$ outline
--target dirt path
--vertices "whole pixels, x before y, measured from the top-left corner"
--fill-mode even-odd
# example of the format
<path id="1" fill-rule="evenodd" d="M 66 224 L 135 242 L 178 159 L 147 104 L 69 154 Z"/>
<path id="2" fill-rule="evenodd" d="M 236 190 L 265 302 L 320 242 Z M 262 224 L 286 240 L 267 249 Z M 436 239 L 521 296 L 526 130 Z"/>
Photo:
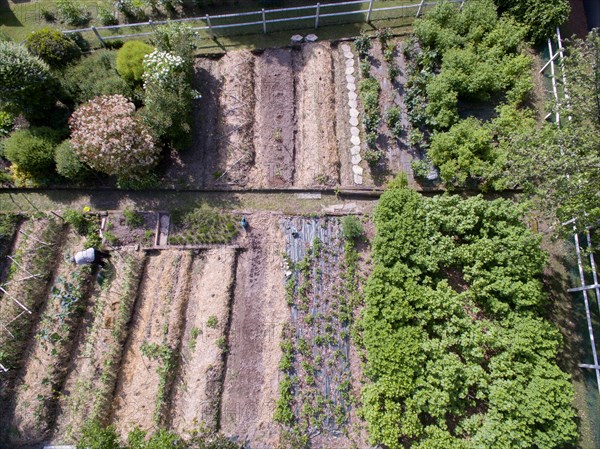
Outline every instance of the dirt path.
<path id="1" fill-rule="evenodd" d="M 144 254 L 136 252 L 121 252 L 112 256 L 113 273 L 111 278 L 107 278 L 101 287 L 96 283 L 90 301 L 89 310 L 84 319 L 84 325 L 78 337 L 77 351 L 73 355 L 68 375 L 60 397 L 58 407 L 59 413 L 53 439 L 56 444 L 74 444 L 79 436 L 79 431 L 87 419 L 105 419 L 110 406 L 118 369 L 123 351 L 123 345 L 127 332 L 127 327 L 136 297 L 144 261 Z"/>
<path id="2" fill-rule="evenodd" d="M 294 70 L 296 74 L 296 111 L 297 116 L 296 155 L 296 169 L 295 186 L 336 185 L 339 181 L 339 162 L 335 131 L 335 94 L 331 48 L 329 43 L 304 44 L 300 50 L 294 53 Z"/>
<path id="3" fill-rule="evenodd" d="M 25 362 L 15 391 L 14 406 L 11 417 L 12 441 L 15 446 L 39 443 L 45 439 L 54 421 L 54 408 L 56 404 L 56 390 L 61 388 L 65 378 L 70 355 L 74 341 L 73 337 L 78 330 L 86 304 L 93 273 L 91 266 L 73 266 L 67 259 L 72 253 L 71 248 L 82 246 L 83 238 L 71 231 L 65 242 L 66 249 L 62 255 L 60 264 L 54 275 L 51 292 L 47 298 L 30 347 L 24 356 Z"/>
<path id="4" fill-rule="evenodd" d="M 248 181 L 248 171 L 254 162 L 254 149 L 253 134 L 255 97 L 254 96 L 254 63 L 255 57 L 248 51 L 227 53 L 219 62 L 222 79 L 219 103 L 219 129 L 217 145 L 219 156 L 219 164 L 217 170 L 212 174 L 216 184 L 231 184 L 244 187 Z"/>
<path id="5" fill-rule="evenodd" d="M 144 354 L 142 348 L 147 346 L 165 348 L 173 351 L 177 348 L 182 326 L 182 317 L 189 290 L 189 275 L 192 265 L 192 256 L 190 252 L 163 251 L 158 255 L 150 256 L 147 262 L 133 319 L 116 389 L 113 414 L 113 420 L 119 433 L 124 436 L 135 426 L 148 430 L 159 424 L 164 398 L 168 394 L 166 382 L 162 381 L 156 370 L 165 364 L 164 360 Z M 160 401 L 159 388 L 162 382 L 163 401 Z"/>
<path id="6" fill-rule="evenodd" d="M 256 150 L 256 158 L 255 165 L 251 174 L 252 185 L 258 187 L 287 187 L 292 185 L 294 173 L 294 129 L 295 125 L 294 96 L 294 78 L 292 60 L 292 52 L 288 49 L 270 49 L 265 51 L 255 60 L 255 95 L 257 100 L 255 108 L 254 143 Z"/>
<path id="7" fill-rule="evenodd" d="M 224 248 L 209 251 L 202 257 L 195 258 L 192 267 L 192 280 L 181 347 L 180 371 L 175 382 L 170 414 L 171 418 L 171 427 L 182 433 L 193 428 L 198 423 L 204 423 L 215 430 L 217 424 L 218 408 L 223 381 L 225 332 L 229 321 L 231 296 L 236 256 L 235 250 Z"/>
<path id="8" fill-rule="evenodd" d="M 200 188 L 208 186 L 214 179 L 212 175 L 217 169 L 218 163 L 217 140 L 217 129 L 219 113 L 219 104 L 220 74 L 218 61 L 210 58 L 198 58 L 195 64 L 193 86 L 203 97 L 195 102 L 193 111 L 192 144 L 191 148 L 180 152 L 173 152 L 169 161 L 169 168 L 165 177 L 177 187 L 195 187 Z"/>
<path id="9" fill-rule="evenodd" d="M 278 365 L 281 355 L 279 344 L 282 326 L 288 319 L 288 313 L 283 285 L 282 257 L 283 241 L 277 217 L 269 214 L 254 214 L 248 236 L 248 250 L 238 256 L 238 261 L 227 363 L 221 409 L 221 429 L 227 436 L 235 436 L 241 441 L 247 441 L 252 449 L 270 449 L 277 446 L 278 427 L 272 420 L 278 394 Z"/>

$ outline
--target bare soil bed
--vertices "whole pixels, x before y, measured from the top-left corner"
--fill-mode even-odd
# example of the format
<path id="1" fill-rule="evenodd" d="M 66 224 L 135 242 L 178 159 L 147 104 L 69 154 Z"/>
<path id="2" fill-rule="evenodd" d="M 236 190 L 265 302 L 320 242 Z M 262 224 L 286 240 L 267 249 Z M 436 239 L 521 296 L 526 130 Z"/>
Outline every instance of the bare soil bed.
<path id="1" fill-rule="evenodd" d="M 294 53 L 294 70 L 296 74 L 296 95 L 297 125 L 296 148 L 296 173 L 295 186 L 336 185 L 339 181 L 339 161 L 335 130 L 335 102 L 333 68 L 330 43 L 325 42 L 303 45 L 300 50 Z"/>
<path id="2" fill-rule="evenodd" d="M 251 228 L 246 236 L 247 250 L 238 257 L 229 341 L 229 348 L 220 414 L 220 427 L 225 434 L 241 441 L 248 441 L 253 449 L 270 449 L 277 446 L 278 436 L 278 427 L 272 419 L 278 394 L 278 364 L 281 356 L 280 341 L 282 327 L 288 318 L 283 289 L 282 238 L 277 216 L 266 214 L 255 214 L 249 219 Z"/>
<path id="3" fill-rule="evenodd" d="M 145 350 L 148 346 L 164 348 L 168 351 L 176 351 L 180 340 L 183 316 L 189 292 L 189 274 L 193 260 L 191 252 L 165 251 L 157 255 L 150 256 L 146 265 L 123 359 L 119 380 L 117 384 L 112 418 L 119 433 L 124 437 L 137 425 L 145 431 L 161 423 L 165 397 L 167 393 L 167 384 L 157 371 L 160 366 L 165 364 L 165 360 L 151 355 L 155 351 Z"/>
<path id="4" fill-rule="evenodd" d="M 128 224 L 124 214 L 110 214 L 108 218 L 108 223 L 105 229 L 105 242 L 109 244 L 113 247 L 122 246 L 130 246 L 139 245 L 142 247 L 150 247 L 154 245 L 154 240 L 156 231 L 158 216 L 157 212 L 138 212 L 142 222 L 137 226 Z"/>
<path id="5" fill-rule="evenodd" d="M 191 284 L 188 305 L 185 315 L 185 325 L 182 338 L 179 371 L 175 380 L 173 396 L 170 406 L 170 426 L 180 432 L 190 431 L 197 423 L 204 423 L 212 429 L 217 430 L 217 423 L 222 385 L 230 310 L 231 294 L 235 277 L 235 265 L 236 253 L 234 249 L 223 248 L 208 251 L 194 259 L 191 271 Z"/>
<path id="6" fill-rule="evenodd" d="M 166 176 L 167 181 L 180 187 L 233 187 L 266 188 L 330 186 L 340 183 L 339 168 L 335 82 L 332 54 L 337 52 L 327 41 L 292 48 L 270 49 L 255 54 L 247 51 L 229 52 L 221 58 L 199 58 L 196 63 L 195 86 L 203 96 L 196 104 L 192 148 L 171 156 Z"/>
<path id="7" fill-rule="evenodd" d="M 267 49 L 255 60 L 255 95 L 258 100 L 255 105 L 254 144 L 256 151 L 256 157 L 251 177 L 252 184 L 265 187 L 288 187 L 293 184 L 294 170 L 294 140 L 295 136 L 294 79 L 292 60 L 292 51 L 288 49 Z"/>

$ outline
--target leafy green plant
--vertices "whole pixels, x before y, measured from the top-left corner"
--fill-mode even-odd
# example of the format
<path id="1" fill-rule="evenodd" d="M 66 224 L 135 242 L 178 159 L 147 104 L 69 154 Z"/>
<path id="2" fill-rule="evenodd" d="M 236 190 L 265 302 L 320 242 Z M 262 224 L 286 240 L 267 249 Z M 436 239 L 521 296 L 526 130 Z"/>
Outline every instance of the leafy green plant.
<path id="1" fill-rule="evenodd" d="M 355 242 L 362 237 L 364 233 L 364 229 L 358 217 L 354 215 L 349 215 L 343 217 L 341 221 L 342 229 L 342 234 L 345 239 Z"/>
<path id="2" fill-rule="evenodd" d="M 122 213 L 125 219 L 125 223 L 128 227 L 133 228 L 139 228 L 143 226 L 145 222 L 144 217 L 140 212 L 135 211 L 130 208 L 125 208 Z"/>
<path id="3" fill-rule="evenodd" d="M 56 0 L 56 5 L 59 19 L 70 25 L 77 26 L 82 26 L 87 24 L 91 17 L 90 13 L 87 10 L 78 0 Z"/>
<path id="4" fill-rule="evenodd" d="M 151 53 L 154 49 L 153 47 L 141 41 L 132 40 L 125 43 L 122 48 L 118 50 L 116 60 L 116 70 L 123 79 L 132 85 L 140 85 L 142 80 L 142 75 L 144 71 L 143 62 L 144 56 Z"/>
<path id="5" fill-rule="evenodd" d="M 54 157 L 58 174 L 72 181 L 83 181 L 90 177 L 92 171 L 84 164 L 83 164 L 75 153 L 69 140 L 65 140 L 56 147 Z"/>
<path id="6" fill-rule="evenodd" d="M 62 87 L 68 98 L 68 100 L 78 104 L 83 103 L 99 96 L 119 94 L 131 99 L 133 96 L 133 92 L 131 88 L 124 79 L 120 77 L 116 70 L 116 58 L 117 52 L 109 50 L 98 50 L 90 55 L 83 58 L 76 64 L 72 64 L 65 69 L 61 81 Z"/>
<path id="7" fill-rule="evenodd" d="M 25 45 L 32 54 L 39 57 L 51 67 L 55 68 L 59 67 L 63 67 L 67 64 L 81 57 L 81 50 L 74 41 L 57 30 L 52 28 L 43 28 L 34 31 L 25 38 Z"/>
<path id="8" fill-rule="evenodd" d="M 212 315 L 208 317 L 207 323 L 207 327 L 211 328 L 212 329 L 216 329 L 218 325 L 218 318 L 214 315 Z"/>
<path id="9" fill-rule="evenodd" d="M 47 127 L 40 127 L 14 131 L 4 142 L 4 156 L 13 164 L 17 165 L 20 170 L 35 178 L 47 176 L 53 172 L 54 166 L 54 151 L 60 139 L 60 133 Z"/>
<path id="10" fill-rule="evenodd" d="M 180 212 L 176 211 L 171 214 L 173 222 L 175 228 L 173 233 L 169 235 L 169 243 L 174 244 L 226 243 L 236 236 L 239 231 L 236 219 L 230 215 L 209 207 L 203 207 L 187 212 Z"/>
<path id="11" fill-rule="evenodd" d="M 361 35 L 354 39 L 354 44 L 358 53 L 360 59 L 366 59 L 371 48 L 371 40 L 369 36 L 361 33 Z"/>

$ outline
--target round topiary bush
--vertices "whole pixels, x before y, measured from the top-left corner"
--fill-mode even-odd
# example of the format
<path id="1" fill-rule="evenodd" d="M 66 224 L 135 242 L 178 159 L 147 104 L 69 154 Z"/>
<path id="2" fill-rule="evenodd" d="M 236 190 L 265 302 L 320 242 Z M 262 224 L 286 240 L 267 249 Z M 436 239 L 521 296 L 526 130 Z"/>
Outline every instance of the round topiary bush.
<path id="1" fill-rule="evenodd" d="M 40 177 L 47 177 L 52 173 L 54 166 L 54 151 L 59 141 L 59 133 L 47 127 L 40 127 L 14 131 L 4 142 L 4 156 L 21 171 L 35 178 Z"/>
<path id="2" fill-rule="evenodd" d="M 146 174 L 156 164 L 160 150 L 155 144 L 148 129 L 138 118 L 135 114 L 135 105 L 121 95 L 98 97 L 79 107 L 70 118 L 71 140 L 74 150 L 81 160 L 95 170 L 111 175 L 115 175 L 120 177 L 133 178 Z"/>
<path id="3" fill-rule="evenodd" d="M 81 56 L 81 50 L 74 41 L 57 30 L 50 28 L 42 28 L 31 33 L 25 40 L 25 45 L 32 54 L 39 57 L 51 67 L 62 67 Z"/>
<path id="4" fill-rule="evenodd" d="M 140 84 L 142 80 L 142 76 L 144 71 L 143 61 L 145 56 L 153 51 L 153 47 L 141 41 L 127 41 L 117 53 L 116 65 L 116 69 L 123 79 L 132 84 Z"/>
<path id="5" fill-rule="evenodd" d="M 56 171 L 62 176 L 73 181 L 81 181 L 87 178 L 91 173 L 90 169 L 83 163 L 81 161 L 79 157 L 75 152 L 71 143 L 69 140 L 65 140 L 55 148 L 55 155 Z"/>
<path id="6" fill-rule="evenodd" d="M 50 86 L 52 79 L 48 65 L 39 58 L 30 54 L 27 49 L 13 42 L 6 42 L 0 41 L 0 101 L 6 109 L 29 112 L 49 105 L 52 98 Z"/>

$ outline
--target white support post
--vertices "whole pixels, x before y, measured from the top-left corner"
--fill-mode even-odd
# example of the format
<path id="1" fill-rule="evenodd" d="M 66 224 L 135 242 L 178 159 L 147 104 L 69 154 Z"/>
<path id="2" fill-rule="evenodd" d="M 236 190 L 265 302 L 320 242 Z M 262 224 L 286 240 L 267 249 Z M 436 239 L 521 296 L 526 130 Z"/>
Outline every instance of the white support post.
<path id="1" fill-rule="evenodd" d="M 595 291 L 596 295 L 597 304 L 600 312 L 600 286 L 598 282 L 598 278 L 593 250 L 590 232 L 589 233 L 589 229 L 586 229 L 586 234 L 589 254 L 589 258 L 592 271 L 592 275 L 594 284 L 593 287 Z"/>
<path id="2" fill-rule="evenodd" d="M 267 33 L 266 16 L 265 10 L 266 9 L 262 8 L 262 17 L 263 33 L 265 34 Z"/>
<path id="3" fill-rule="evenodd" d="M 587 292 L 587 289 L 582 291 L 586 313 L 586 317 L 593 359 L 593 365 L 597 366 L 599 365 L 594 334 L 591 317 Z M 573 225 L 574 240 L 576 249 L 579 273 L 582 287 L 586 285 L 583 265 L 582 260 L 581 249 L 579 243 L 579 236 L 575 225 Z M 595 369 L 597 383 L 599 392 L 600 392 L 600 369 Z"/>
<path id="4" fill-rule="evenodd" d="M 9 293 L 2 287 L 0 287 L 0 291 L 1 291 L 6 295 L 9 297 L 25 311 L 31 315 L 32 313 L 29 309 L 13 296 Z"/>
<path id="5" fill-rule="evenodd" d="M 559 100 L 557 87 L 556 80 L 555 68 L 554 59 L 556 55 L 553 52 L 552 44 L 550 38 L 548 38 L 548 46 L 551 58 L 550 62 L 551 72 L 551 77 L 553 92 L 556 102 L 556 106 L 555 119 L 557 126 L 560 126 L 560 115 L 558 105 Z"/>
<path id="6" fill-rule="evenodd" d="M 556 30 L 557 34 L 558 47 L 558 53 L 560 56 L 561 76 L 562 74 L 563 88 L 564 94 L 568 110 L 571 110 L 570 98 L 568 92 L 566 76 L 565 72 L 564 55 L 563 48 L 562 39 L 559 27 L 558 26 Z M 569 113 L 568 118 L 569 122 L 572 120 L 572 116 Z M 599 302 L 600 304 L 600 297 Z"/>
<path id="7" fill-rule="evenodd" d="M 374 0 L 370 0 L 370 2 L 368 10 L 367 18 L 366 22 L 367 21 L 369 24 L 371 20 L 371 15 L 373 7 Z"/>
<path id="8" fill-rule="evenodd" d="M 319 1 L 316 5 L 315 22 L 315 29 L 318 29 L 319 23 L 320 5 Z"/>
<path id="9" fill-rule="evenodd" d="M 209 13 L 208 15 L 207 13 L 205 16 L 206 23 L 209 28 L 209 35 L 211 39 L 214 39 L 214 34 L 212 28 L 212 26 Z"/>
<path id="10" fill-rule="evenodd" d="M 425 0 L 421 0 L 421 2 L 417 11 L 416 16 L 417 17 L 419 17 L 421 13 L 423 6 L 425 2 Z"/>

